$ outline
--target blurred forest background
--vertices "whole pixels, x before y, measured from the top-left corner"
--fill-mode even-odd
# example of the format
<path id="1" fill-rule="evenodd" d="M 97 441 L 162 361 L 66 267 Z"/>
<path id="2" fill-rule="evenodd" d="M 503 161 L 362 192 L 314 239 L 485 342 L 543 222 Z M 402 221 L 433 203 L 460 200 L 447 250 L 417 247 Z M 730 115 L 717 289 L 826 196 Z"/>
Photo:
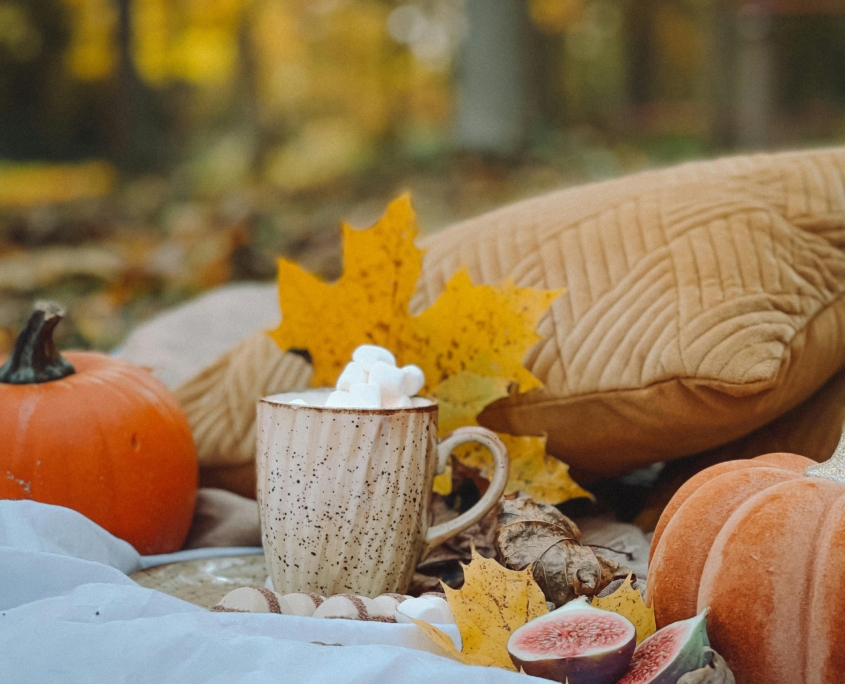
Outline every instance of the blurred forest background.
<path id="1" fill-rule="evenodd" d="M 262 280 L 274 277 L 276 255 L 285 254 L 329 278 L 339 273 L 339 221 L 368 226 L 396 193 L 411 190 L 423 232 L 553 188 L 731 151 L 845 143 L 845 0 L 218 0 L 0 0 L 0 354 L 7 350 L 35 298 L 50 297 L 69 305 L 71 323 L 61 344 L 107 349 L 119 344 L 134 324 L 205 289 L 235 280 Z"/>

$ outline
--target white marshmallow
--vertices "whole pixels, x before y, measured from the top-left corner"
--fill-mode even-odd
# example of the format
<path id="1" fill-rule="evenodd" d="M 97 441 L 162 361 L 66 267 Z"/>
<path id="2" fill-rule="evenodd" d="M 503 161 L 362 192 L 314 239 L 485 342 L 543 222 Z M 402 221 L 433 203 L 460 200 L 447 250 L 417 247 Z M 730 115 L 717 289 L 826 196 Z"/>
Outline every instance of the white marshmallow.
<path id="1" fill-rule="evenodd" d="M 365 371 L 369 372 L 377 361 L 382 361 L 390 365 L 395 366 L 396 362 L 394 355 L 388 350 L 378 346 L 372 345 L 360 345 L 353 353 L 352 357 Z"/>
<path id="2" fill-rule="evenodd" d="M 307 617 L 311 617 L 314 613 L 319 605 L 324 601 L 323 597 L 314 594 L 304 593 L 291 593 L 282 597 L 287 607 L 290 611 L 285 613 L 295 615 Z"/>
<path id="3" fill-rule="evenodd" d="M 368 373 L 357 363 L 353 361 L 347 364 L 337 380 L 336 386 L 336 390 L 349 391 L 351 384 L 365 383 L 368 382 Z"/>
<path id="4" fill-rule="evenodd" d="M 371 615 L 376 616 L 390 618 L 395 618 L 395 613 L 396 609 L 407 597 L 396 595 L 385 595 L 378 596 L 373 599 L 374 609 L 376 613 L 371 612 Z"/>
<path id="5" fill-rule="evenodd" d="M 288 402 L 288 403 L 292 405 L 306 405 L 305 401 L 301 399 L 295 399 Z"/>
<path id="6" fill-rule="evenodd" d="M 410 408 L 413 406 L 412 400 L 410 397 L 403 395 L 393 395 L 382 392 L 382 404 L 383 408 L 395 408 L 399 409 Z"/>
<path id="7" fill-rule="evenodd" d="M 271 613 L 290 614 L 291 609 L 288 605 L 284 597 L 268 589 L 260 589 L 252 587 L 242 587 L 231 591 L 222 598 L 211 610 L 221 612 L 230 612 Z"/>
<path id="8" fill-rule="evenodd" d="M 411 403 L 412 407 L 421 407 L 429 405 L 431 402 L 423 397 L 411 397 Z"/>
<path id="9" fill-rule="evenodd" d="M 401 394 L 411 397 L 415 396 L 422 388 L 425 383 L 425 377 L 423 372 L 417 365 L 407 365 L 400 369 L 401 377 L 401 384 L 400 386 Z"/>
<path id="10" fill-rule="evenodd" d="M 357 408 L 382 408 L 381 391 L 378 385 L 366 383 L 358 383 L 351 385 L 349 393 L 351 401 L 351 406 Z"/>
<path id="11" fill-rule="evenodd" d="M 399 396 L 403 395 L 402 386 L 403 377 L 402 370 L 395 367 L 382 361 L 378 361 L 373 366 L 369 373 L 368 384 L 373 385 L 378 385 L 381 389 L 382 393 Z"/>
<path id="12" fill-rule="evenodd" d="M 373 345 L 360 345 L 353 354 L 353 359 L 344 369 L 338 378 L 336 391 L 330 394 L 324 406 L 339 408 L 409 408 L 426 403 L 417 404 L 413 396 L 424 387 L 425 379 L 422 370 L 413 364 L 397 369 L 394 355 L 386 349 Z"/>
<path id="13" fill-rule="evenodd" d="M 328 397 L 324 405 L 325 407 L 340 408 L 352 408 L 354 405 L 350 392 L 342 391 L 338 390 L 331 393 Z"/>
<path id="14" fill-rule="evenodd" d="M 341 618 L 357 620 L 366 620 L 378 611 L 372 600 L 366 597 L 340 594 L 328 598 L 313 613 L 314 618 Z"/>
<path id="15" fill-rule="evenodd" d="M 396 608 L 395 616 L 398 623 L 410 623 L 412 618 L 435 624 L 456 624 L 453 614 L 446 600 L 442 598 L 431 596 L 407 599 Z"/>

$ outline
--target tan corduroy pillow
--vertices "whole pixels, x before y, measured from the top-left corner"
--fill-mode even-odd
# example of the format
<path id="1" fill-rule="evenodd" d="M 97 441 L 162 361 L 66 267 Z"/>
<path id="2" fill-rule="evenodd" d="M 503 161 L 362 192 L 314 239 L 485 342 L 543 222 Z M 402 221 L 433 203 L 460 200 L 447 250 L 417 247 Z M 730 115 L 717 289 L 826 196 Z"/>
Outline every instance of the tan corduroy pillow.
<path id="1" fill-rule="evenodd" d="M 548 433 L 549 450 L 582 472 L 615 475 L 649 463 L 703 451 L 744 436 L 804 401 L 845 363 L 845 147 L 827 150 L 740 157 L 697 163 L 557 192 L 516 204 L 457 225 L 427 239 L 423 278 L 413 306 L 419 310 L 432 303 L 454 271 L 466 264 L 475 282 L 497 283 L 511 274 L 520 286 L 569 289 L 552 306 L 539 331 L 546 337 L 531 352 L 525 363 L 546 387 L 514 400 L 503 400 L 484 412 L 482 424 L 515 434 Z"/>

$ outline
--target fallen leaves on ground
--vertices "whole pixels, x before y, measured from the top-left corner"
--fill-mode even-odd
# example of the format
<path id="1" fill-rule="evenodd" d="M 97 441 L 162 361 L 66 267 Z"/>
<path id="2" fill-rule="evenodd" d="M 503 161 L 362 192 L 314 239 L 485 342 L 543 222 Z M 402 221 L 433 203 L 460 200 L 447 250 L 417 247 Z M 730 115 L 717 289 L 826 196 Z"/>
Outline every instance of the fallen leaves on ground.
<path id="1" fill-rule="evenodd" d="M 493 560 L 481 557 L 477 552 L 473 552 L 472 562 L 464 566 L 465 583 L 459 591 L 445 587 L 446 598 L 455 617 L 463 642 L 461 652 L 456 649 L 450 637 L 433 625 L 419 620 L 414 621 L 432 640 L 454 657 L 467 664 L 493 666 L 516 670 L 506 649 L 507 640 L 512 632 L 529 621 L 548 612 L 543 594 L 528 570 L 516 571 L 506 569 Z"/>
<path id="2" fill-rule="evenodd" d="M 653 607 L 646 606 L 641 593 L 632 586 L 630 574 L 620 587 L 611 594 L 603 598 L 595 597 L 592 601 L 593 606 L 618 613 L 631 621 L 636 627 L 638 644 L 656 631 L 656 625 Z"/>
<path id="3" fill-rule="evenodd" d="M 26 207 L 40 205 L 52 205 L 58 203 L 103 196 L 113 191 L 116 183 L 116 170 L 108 162 L 97 160 L 73 164 L 49 164 L 41 163 L 17 164 L 0 163 L 0 207 Z"/>

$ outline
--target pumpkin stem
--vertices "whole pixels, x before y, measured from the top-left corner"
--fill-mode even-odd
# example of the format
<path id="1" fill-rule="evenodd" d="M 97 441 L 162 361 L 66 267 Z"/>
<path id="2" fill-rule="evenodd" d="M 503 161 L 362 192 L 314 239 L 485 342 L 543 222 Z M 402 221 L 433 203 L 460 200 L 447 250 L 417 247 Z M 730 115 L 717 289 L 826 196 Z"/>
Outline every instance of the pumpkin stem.
<path id="1" fill-rule="evenodd" d="M 53 338 L 53 331 L 62 319 L 65 313 L 61 306 L 52 302 L 37 302 L 24 330 L 18 336 L 13 350 L 6 362 L 0 369 L 0 383 L 21 385 L 42 383 L 63 378 L 75 373 L 73 366 L 57 352 Z"/>
<path id="2" fill-rule="evenodd" d="M 807 476 L 821 477 L 839 482 L 841 484 L 845 484 L 845 434 L 844 432 L 833 454 L 830 459 L 822 463 L 808 467 L 806 471 Z"/>

